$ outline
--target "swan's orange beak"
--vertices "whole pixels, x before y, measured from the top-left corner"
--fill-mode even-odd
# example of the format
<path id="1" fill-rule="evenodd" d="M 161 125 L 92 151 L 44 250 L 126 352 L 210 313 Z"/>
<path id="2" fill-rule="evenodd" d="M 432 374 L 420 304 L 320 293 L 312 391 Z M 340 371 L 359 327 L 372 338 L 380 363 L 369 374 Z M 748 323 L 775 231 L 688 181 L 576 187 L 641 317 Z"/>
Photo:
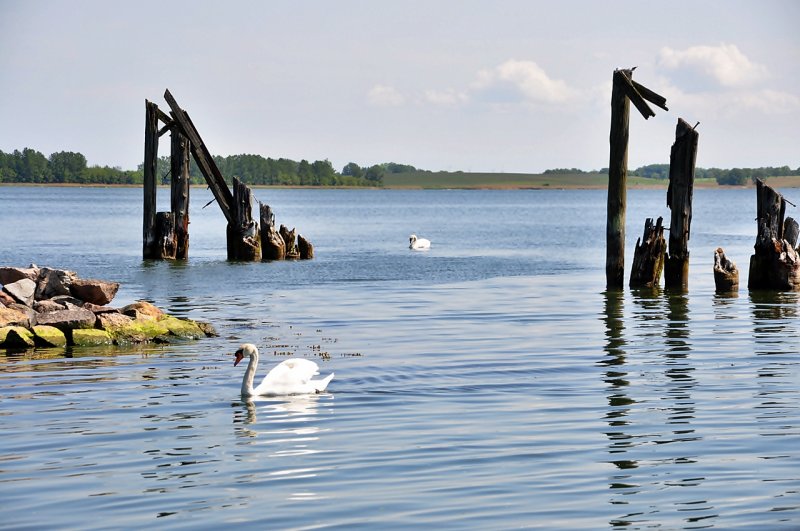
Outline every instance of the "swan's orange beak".
<path id="1" fill-rule="evenodd" d="M 234 367 L 238 365 L 239 363 L 243 358 L 244 357 L 241 349 L 235 352 L 235 356 Z"/>

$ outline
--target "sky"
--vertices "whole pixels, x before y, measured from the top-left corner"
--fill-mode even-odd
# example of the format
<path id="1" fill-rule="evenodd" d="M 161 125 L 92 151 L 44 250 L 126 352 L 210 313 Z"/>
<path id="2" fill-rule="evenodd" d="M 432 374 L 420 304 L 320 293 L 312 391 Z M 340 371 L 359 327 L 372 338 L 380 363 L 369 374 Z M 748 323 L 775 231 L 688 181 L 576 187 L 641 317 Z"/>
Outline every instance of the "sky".
<path id="1" fill-rule="evenodd" d="M 800 3 L 794 0 L 656 1 L 420 0 L 172 1 L 0 0 L 0 151 L 33 148 L 47 155 L 59 151 L 83 152 L 90 164 L 135 169 L 143 159 L 145 99 L 168 111 L 163 95 L 167 88 L 192 118 L 211 154 L 223 156 L 244 153 L 297 160 L 329 160 L 338 171 L 350 161 L 363 166 L 386 162 L 409 164 L 428 170 L 537 173 L 550 168 L 600 169 L 608 166 L 611 82 L 614 69 L 635 67 L 634 80 L 667 98 L 668 113 L 655 107 L 656 116 L 646 120 L 633 108 L 630 119 L 629 168 L 668 162 L 678 117 L 699 126 L 698 167 L 800 166 Z M 160 154 L 169 154 L 167 136 L 160 143 Z"/>

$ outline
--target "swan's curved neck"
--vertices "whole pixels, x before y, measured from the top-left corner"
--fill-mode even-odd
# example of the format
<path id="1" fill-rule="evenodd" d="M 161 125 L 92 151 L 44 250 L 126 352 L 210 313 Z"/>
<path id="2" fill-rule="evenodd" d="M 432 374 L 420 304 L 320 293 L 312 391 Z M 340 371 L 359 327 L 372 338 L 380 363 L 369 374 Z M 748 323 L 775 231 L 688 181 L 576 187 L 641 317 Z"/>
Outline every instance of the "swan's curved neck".
<path id="1" fill-rule="evenodd" d="M 253 396 L 253 382 L 258 363 L 258 353 L 256 352 L 250 356 L 249 362 L 242 381 L 241 392 L 243 396 Z"/>

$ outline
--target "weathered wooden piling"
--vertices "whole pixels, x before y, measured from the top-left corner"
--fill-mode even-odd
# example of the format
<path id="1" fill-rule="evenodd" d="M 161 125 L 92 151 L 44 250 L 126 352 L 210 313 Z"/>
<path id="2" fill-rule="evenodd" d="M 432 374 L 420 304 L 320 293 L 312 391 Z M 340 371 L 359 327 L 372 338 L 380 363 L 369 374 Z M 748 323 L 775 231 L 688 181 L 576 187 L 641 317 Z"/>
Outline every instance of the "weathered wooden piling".
<path id="1" fill-rule="evenodd" d="M 188 258 L 189 242 L 189 202 L 190 184 L 189 167 L 190 147 L 188 138 L 175 128 L 171 134 L 171 208 L 174 226 L 176 249 L 175 258 L 184 260 Z"/>
<path id="2" fill-rule="evenodd" d="M 303 257 L 313 258 L 313 246 L 303 238 L 301 253 L 295 243 L 295 230 L 283 232 L 275 230 L 274 216 L 268 206 L 262 205 L 259 214 L 262 229 L 252 215 L 253 196 L 249 187 L 237 179 L 233 178 L 233 193 L 228 187 L 219 169 L 187 113 L 181 108 L 170 92 L 166 89 L 164 97 L 171 109 L 171 117 L 160 111 L 154 103 L 146 101 L 144 195 L 144 234 L 143 253 L 145 258 L 166 259 L 187 259 L 189 244 L 189 153 L 194 158 L 227 222 L 226 237 L 229 260 L 268 260 Z M 155 213 L 156 199 L 158 138 L 168 131 L 172 133 L 171 158 L 171 213 Z M 267 254 L 262 251 L 262 240 L 267 242 Z M 158 131 L 158 119 L 165 123 L 164 127 Z"/>
<path id="3" fill-rule="evenodd" d="M 654 226 L 652 218 L 646 218 L 643 235 L 637 242 L 635 249 L 629 285 L 632 289 L 645 287 L 650 288 L 658 287 L 664 265 L 665 254 L 667 245 L 664 236 L 663 218 L 659 217 Z"/>
<path id="4" fill-rule="evenodd" d="M 613 76 L 611 107 L 610 149 L 606 237 L 607 244 L 606 263 L 607 289 L 622 289 L 624 284 L 624 260 L 627 162 L 630 105 L 631 101 L 646 119 L 655 114 L 647 104 L 646 100 L 666 110 L 666 99 L 632 80 L 633 69 L 615 69 Z"/>
<path id="5" fill-rule="evenodd" d="M 289 230 L 285 225 L 281 224 L 279 229 L 279 233 L 285 242 L 286 252 L 286 259 L 299 259 L 300 257 L 296 242 L 296 229 Z"/>
<path id="6" fill-rule="evenodd" d="M 727 293 L 738 292 L 739 284 L 739 272 L 734 262 L 727 258 L 722 247 L 716 249 L 714 256 L 714 264 L 713 269 L 716 293 Z"/>
<path id="7" fill-rule="evenodd" d="M 687 122 L 679 118 L 676 128 L 675 141 L 671 148 L 669 182 L 667 193 L 667 204 L 671 211 L 671 223 L 669 233 L 668 255 L 665 262 L 665 288 L 685 290 L 688 286 L 689 254 L 688 244 L 692 217 L 692 200 L 696 158 L 699 135 L 695 127 L 690 126 Z"/>
<path id="8" fill-rule="evenodd" d="M 257 223 L 253 220 L 251 211 L 252 207 L 252 191 L 237 178 L 233 178 L 233 200 L 231 204 L 231 214 L 232 220 L 227 225 L 227 238 L 228 260 L 261 261 L 261 240 Z"/>
<path id="9" fill-rule="evenodd" d="M 143 180 L 144 197 L 143 234 L 143 255 L 144 259 L 159 258 L 158 245 L 158 239 L 156 229 L 156 207 L 158 144 L 158 116 L 156 104 L 146 100 L 145 138 L 144 149 Z"/>
<path id="10" fill-rule="evenodd" d="M 800 256 L 795 248 L 797 235 L 796 222 L 790 217 L 784 223 L 786 200 L 782 195 L 758 179 L 756 183 L 757 197 L 757 239 L 754 247 L 755 253 L 751 256 L 748 283 L 748 288 L 756 290 L 761 289 L 792 291 L 800 291 Z M 789 240 L 787 236 L 794 240 Z"/>

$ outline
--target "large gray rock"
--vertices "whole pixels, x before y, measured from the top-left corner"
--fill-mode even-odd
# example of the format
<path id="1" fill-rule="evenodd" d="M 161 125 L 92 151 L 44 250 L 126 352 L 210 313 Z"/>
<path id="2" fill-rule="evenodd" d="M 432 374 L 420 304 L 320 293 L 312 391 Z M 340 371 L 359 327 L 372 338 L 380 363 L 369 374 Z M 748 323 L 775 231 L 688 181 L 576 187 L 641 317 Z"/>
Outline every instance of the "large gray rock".
<path id="1" fill-rule="evenodd" d="M 45 313 L 67 309 L 65 305 L 53 299 L 46 299 L 48 300 L 36 301 L 33 306 L 34 310 L 40 313 Z"/>
<path id="2" fill-rule="evenodd" d="M 70 286 L 77 277 L 76 273 L 70 271 L 45 268 L 41 268 L 39 274 L 37 287 L 35 296 L 36 300 L 43 300 L 52 298 L 59 295 L 70 295 Z"/>
<path id="3" fill-rule="evenodd" d="M 30 268 L 0 267 L 0 284 L 9 284 L 25 278 L 35 281 L 37 280 L 39 273 L 39 268 L 32 264 Z"/>
<path id="4" fill-rule="evenodd" d="M 94 313 L 88 310 L 82 309 L 76 309 L 72 310 L 64 310 L 45 313 L 38 315 L 37 320 L 38 324 L 43 325 L 55 326 L 62 331 L 76 329 L 93 328 L 96 321 L 96 317 Z"/>
<path id="5" fill-rule="evenodd" d="M 75 297 L 89 303 L 101 306 L 108 304 L 115 296 L 120 286 L 119 283 L 93 279 L 84 279 L 76 278 L 71 281 L 70 290 L 71 294 Z"/>
<path id="6" fill-rule="evenodd" d="M 4 284 L 3 289 L 6 293 L 10 295 L 18 302 L 26 305 L 27 306 L 32 306 L 36 289 L 36 283 L 32 280 L 28 278 L 23 278 L 19 280 L 11 283 Z"/>

